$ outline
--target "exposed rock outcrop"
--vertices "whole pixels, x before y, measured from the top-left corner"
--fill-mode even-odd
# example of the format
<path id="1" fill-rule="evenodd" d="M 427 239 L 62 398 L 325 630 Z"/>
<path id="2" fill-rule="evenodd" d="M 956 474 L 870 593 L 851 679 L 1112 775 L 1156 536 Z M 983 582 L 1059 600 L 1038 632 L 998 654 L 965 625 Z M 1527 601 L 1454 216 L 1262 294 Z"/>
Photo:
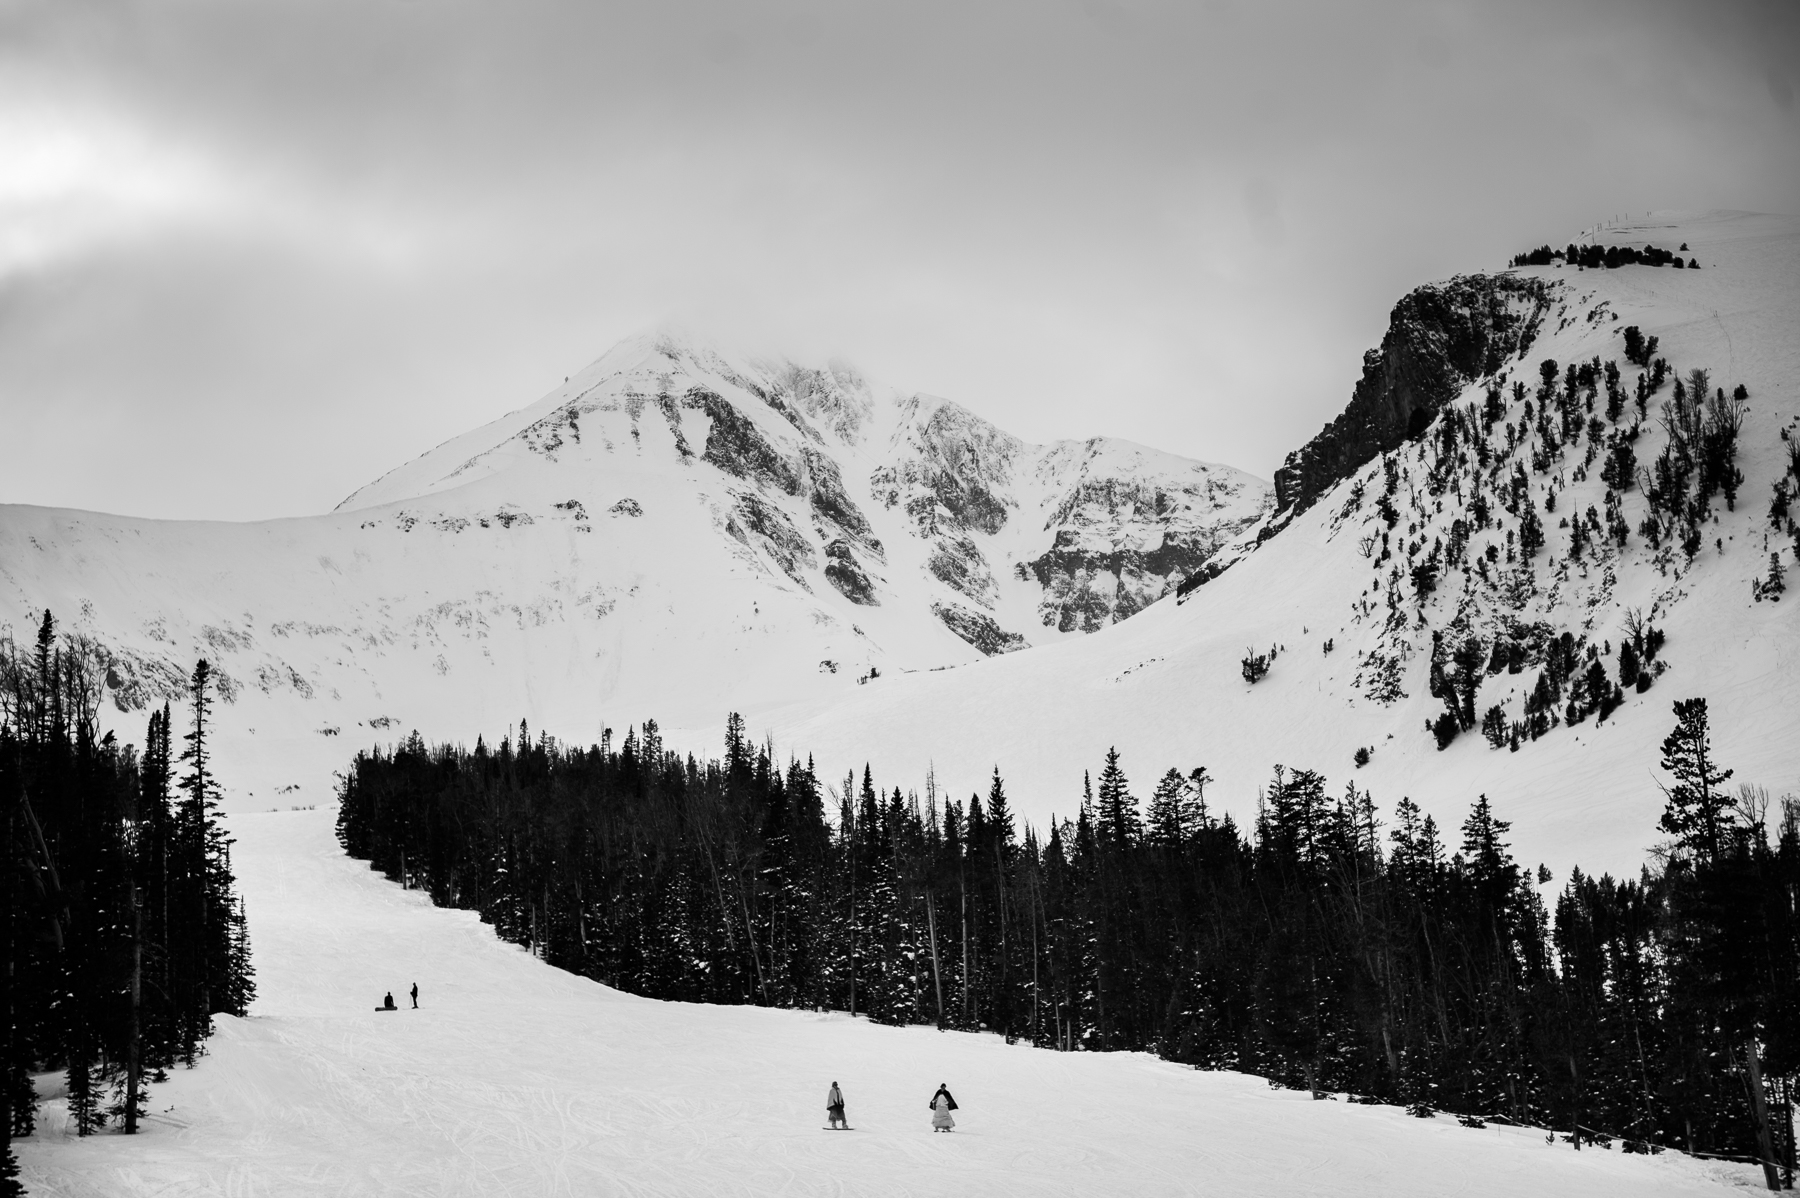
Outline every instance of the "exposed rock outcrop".
<path id="1" fill-rule="evenodd" d="M 810 445 L 802 446 L 797 454 L 790 456 L 771 443 L 745 414 L 717 393 L 696 387 L 688 392 L 686 403 L 705 412 L 712 424 L 701 459 L 735 476 L 790 495 L 806 496 L 824 538 L 842 537 L 861 545 L 879 559 L 883 554 L 881 543 L 874 535 L 865 516 L 845 490 L 838 465 L 833 459 Z"/>
<path id="2" fill-rule="evenodd" d="M 885 557 L 880 540 L 875 537 L 865 516 L 845 490 L 838 464 L 831 458 L 809 446 L 801 452 L 809 485 L 811 509 L 823 537 L 841 536 L 863 546 L 879 559 Z"/>
<path id="3" fill-rule="evenodd" d="M 695 387 L 685 397 L 686 403 L 705 412 L 712 424 L 701 459 L 739 478 L 775 487 L 789 495 L 799 495 L 801 479 L 793 463 L 764 437 L 749 418 L 718 393 Z"/>
<path id="4" fill-rule="evenodd" d="M 1177 459 L 1122 442 L 1098 439 L 1055 447 L 1040 471 L 1054 498 L 1044 527 L 1054 535 L 1049 549 L 1014 568 L 1019 579 L 1035 579 L 1044 591 L 1037 610 L 1043 624 L 1063 632 L 1096 630 L 1128 617 L 1161 597 L 1267 512 L 1268 486 L 1232 469 Z"/>
<path id="5" fill-rule="evenodd" d="M 1012 465 L 1023 443 L 954 403 L 916 395 L 905 402 L 895 449 L 902 456 L 898 464 L 879 467 L 871 477 L 871 488 L 889 509 L 901 503 L 924 537 L 934 537 L 941 531 L 997 534 L 1010 517 L 1005 493 L 1012 481 Z"/>
<path id="6" fill-rule="evenodd" d="M 816 568 L 817 561 L 812 544 L 780 509 L 752 491 L 739 494 L 735 507 L 746 530 L 758 539 L 763 551 L 777 563 L 786 575 L 804 589 L 811 590 L 806 579 L 806 572 Z"/>
<path id="7" fill-rule="evenodd" d="M 1497 372 L 1507 360 L 1529 348 L 1550 303 L 1551 285 L 1537 278 L 1502 274 L 1466 276 L 1417 288 L 1395 304 L 1382 345 L 1365 353 L 1363 373 L 1344 412 L 1303 447 L 1291 453 L 1274 478 L 1277 508 L 1302 509 L 1362 465 L 1422 432 L 1441 408 L 1471 381 Z"/>
<path id="8" fill-rule="evenodd" d="M 826 563 L 824 573 L 833 586 L 854 603 L 867 606 L 880 606 L 873 583 L 856 558 L 849 543 L 841 539 L 828 543 L 825 548 Z"/>
<path id="9" fill-rule="evenodd" d="M 991 656 L 1024 648 L 1028 643 L 1023 636 L 1002 629 L 991 616 L 954 604 L 934 603 L 931 610 L 952 632 L 983 653 Z"/>
<path id="10" fill-rule="evenodd" d="M 996 594 L 996 585 L 984 556 L 969 536 L 952 537 L 940 534 L 927 561 L 927 569 L 937 578 L 948 586 L 983 606 L 991 606 Z"/>

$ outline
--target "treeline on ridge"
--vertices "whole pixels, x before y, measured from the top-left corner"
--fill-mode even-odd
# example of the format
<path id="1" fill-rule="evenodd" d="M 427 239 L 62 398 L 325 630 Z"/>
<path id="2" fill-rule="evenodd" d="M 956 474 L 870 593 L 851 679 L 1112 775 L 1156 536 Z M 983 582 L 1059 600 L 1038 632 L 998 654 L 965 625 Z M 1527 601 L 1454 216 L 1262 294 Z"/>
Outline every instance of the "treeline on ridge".
<path id="1" fill-rule="evenodd" d="M 1550 265 L 1554 260 L 1581 267 L 1615 269 L 1622 266 L 1640 264 L 1654 267 L 1671 266 L 1676 269 L 1700 269 L 1697 260 L 1690 258 L 1685 263 L 1678 253 L 1647 245 L 1641 250 L 1631 246 L 1612 245 L 1604 247 L 1592 244 L 1580 245 L 1571 243 L 1562 249 L 1555 249 L 1547 245 L 1516 255 L 1509 262 L 1510 267 Z M 1688 248 L 1684 242 L 1679 250 L 1686 252 Z"/>
<path id="2" fill-rule="evenodd" d="M 0 639 L 0 801 L 6 804 L 6 1148 L 0 1193 L 19 1193 L 10 1140 L 34 1131 L 36 1102 L 31 1073 L 64 1070 L 71 1121 L 84 1136 L 113 1119 L 129 1134 L 146 1112 L 146 1086 L 179 1061 L 192 1065 L 217 1013 L 243 1014 L 254 993 L 243 905 L 234 890 L 228 841 L 215 816 L 220 794 L 209 747 L 211 667 L 201 660 L 191 676 L 187 731 L 177 744 L 170 707 L 151 712 L 143 753 L 97 728 L 106 667 L 100 649 L 83 636 L 57 636 L 51 613 L 45 611 L 30 649 Z"/>
<path id="3" fill-rule="evenodd" d="M 1276 768 L 1248 830 L 1208 808 L 1206 771 L 1167 771 L 1141 810 L 1114 752 L 1075 815 L 1040 833 L 1018 825 L 998 770 L 986 795 L 952 800 L 928 777 L 924 796 L 877 787 L 868 769 L 823 787 L 812 766 L 750 743 L 733 715 L 722 761 L 669 752 L 653 723 L 585 749 L 519 730 L 492 748 L 429 747 L 418 737 L 358 755 L 342 782 L 338 835 L 347 852 L 445 905 L 467 909 L 553 965 L 651 998 L 850 1010 L 881 1022 L 986 1030 L 1060 1050 L 1141 1049 L 1202 1068 L 1244 1069 L 1283 1084 L 1436 1110 L 1552 1127 L 1579 1141 L 1620 1137 L 1629 1151 L 1670 1146 L 1793 1162 L 1792 1137 L 1772 1130 L 1799 1066 L 1800 800 L 1782 799 L 1773 817 L 1759 792 L 1730 793 L 1712 756 L 1704 699 L 1681 703 L 1661 762 L 1668 775 L 1668 852 L 1635 881 L 1573 873 L 1550 912 L 1485 796 L 1474 805 L 1454 842 L 1405 798 L 1385 828 L 1367 791 L 1331 794 L 1319 773 Z"/>

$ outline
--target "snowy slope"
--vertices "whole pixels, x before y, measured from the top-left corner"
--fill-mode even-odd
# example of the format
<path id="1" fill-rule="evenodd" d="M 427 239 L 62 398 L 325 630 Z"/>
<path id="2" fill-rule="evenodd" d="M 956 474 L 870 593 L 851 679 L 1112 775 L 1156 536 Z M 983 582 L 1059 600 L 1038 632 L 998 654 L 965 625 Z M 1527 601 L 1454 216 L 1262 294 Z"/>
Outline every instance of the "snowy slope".
<path id="1" fill-rule="evenodd" d="M 1680 374 L 1702 366 L 1727 390 L 1742 382 L 1751 396 L 1736 461 L 1746 477 L 1734 513 L 1717 500 L 1702 552 L 1689 564 L 1678 550 L 1662 566 L 1637 529 L 1646 507 L 1641 488 L 1624 495 L 1629 541 L 1572 565 L 1559 516 L 1605 506 L 1598 464 L 1578 480 L 1579 454 L 1557 465 L 1557 511 L 1544 514 L 1549 543 L 1525 580 L 1503 559 L 1485 575 L 1449 569 L 1422 610 L 1411 599 L 1405 547 L 1447 538 L 1476 470 L 1453 471 L 1456 489 L 1435 497 L 1426 488 L 1436 426 L 1395 453 L 1401 518 L 1392 535 L 1395 558 L 1377 569 L 1361 543 L 1384 528 L 1374 508 L 1385 479 L 1378 459 L 1344 480 L 1257 548 L 1253 538 L 1223 556 L 1240 560 L 1179 603 L 1172 598 L 1086 639 L 939 672 L 880 679 L 844 701 L 751 711 L 751 728 L 773 730 L 778 744 L 812 752 L 826 778 L 868 761 L 885 784 L 921 785 L 928 767 L 953 794 L 985 789 L 995 764 L 1005 774 L 1014 809 L 1034 822 L 1076 811 L 1084 769 L 1096 772 L 1113 744 L 1141 798 L 1167 768 L 1204 765 L 1217 780 L 1208 799 L 1243 820 L 1254 815 L 1257 792 L 1276 764 L 1321 770 L 1338 789 L 1353 779 L 1387 811 L 1405 794 L 1454 829 L 1478 792 L 1490 794 L 1524 861 L 1637 873 L 1662 806 L 1655 770 L 1673 699 L 1707 697 L 1721 761 L 1775 794 L 1800 791 L 1800 598 L 1754 603 L 1751 581 L 1766 574 L 1771 549 L 1794 569 L 1793 542 L 1768 524 L 1771 485 L 1788 467 L 1782 428 L 1800 435 L 1800 223 L 1788 218 L 1719 213 L 1600 232 L 1623 244 L 1690 244 L 1702 270 L 1526 268 L 1549 284 L 1553 300 L 1526 354 L 1499 364 L 1510 380 L 1536 385 L 1540 361 L 1619 360 L 1626 377 L 1621 329 L 1638 324 Z M 1543 624 L 1616 649 L 1633 609 L 1667 633 L 1667 673 L 1597 728 L 1592 717 L 1509 751 L 1490 749 L 1478 733 L 1465 734 L 1440 753 L 1423 726 L 1444 709 L 1428 692 L 1432 631 L 1474 629 L 1489 636 L 1504 619 Z M 1537 669 L 1485 678 L 1475 710 L 1499 704 L 1516 720 Z M 1652 399 L 1635 453 L 1645 467 L 1666 440 L 1656 418 L 1668 385 Z M 1249 686 L 1240 673 L 1246 650 L 1283 646 L 1266 679 Z M 1403 602 L 1398 628 L 1388 628 L 1385 583 L 1398 564 Z M 1373 679 L 1389 661 L 1402 697 L 1380 702 Z M 1504 534 L 1491 529 L 1472 538 L 1471 559 L 1491 542 L 1504 549 Z M 1478 378 L 1455 403 L 1480 403 L 1488 380 Z M 1533 501 L 1541 510 L 1548 478 L 1532 474 Z M 1366 768 L 1352 765 L 1357 747 L 1374 748 Z M 1524 423 L 1516 402 L 1503 420 Z"/>
<path id="2" fill-rule="evenodd" d="M 1400 1109 L 1317 1101 L 1243 1075 L 1196 1072 L 1139 1054 L 1063 1054 L 1005 1044 L 994 1036 L 882 1027 L 834 1014 L 675 1004 L 636 998 L 550 968 L 497 939 L 468 912 L 440 910 L 341 855 L 332 837 L 329 811 L 233 816 L 231 828 L 257 956 L 259 997 L 246 1020 L 224 1017 L 199 1066 L 152 1088 L 145 1132 L 74 1139 L 59 1100 L 45 1104 L 37 1136 L 14 1142 L 30 1192 L 45 1196 L 254 1195 L 763 1195 L 1131 1195 L 1308 1193 L 1359 1196 L 1710 1195 L 1754 1182 L 1744 1166 L 1547 1144 L 1542 1131 L 1409 1118 Z M 962 1104 L 952 1135 L 933 1135 L 925 1102 L 942 1081 Z M 834 1079 L 845 1090 L 853 1133 L 822 1131 L 824 1093 Z M 416 981 L 422 1009 L 374 1013 L 384 989 L 400 997 Z"/>
<path id="3" fill-rule="evenodd" d="M 562 737 L 597 740 L 602 727 L 657 719 L 671 725 L 718 726 L 733 707 L 849 696 L 865 676 L 954 664 L 1103 627 L 1155 600 L 1267 508 L 1269 487 L 1245 474 L 1110 440 L 1029 446 L 948 401 L 882 389 L 846 367 L 730 359 L 691 340 L 661 334 L 627 340 L 543 399 L 397 468 L 326 515 L 249 524 L 161 522 L 23 506 L 0 507 L 0 622 L 26 641 L 45 607 L 111 654 L 115 722 L 127 741 L 142 737 L 143 707 L 179 693 L 181 677 L 203 653 L 221 670 L 223 765 L 240 801 L 257 804 L 300 785 L 316 800 L 351 748 L 417 727 L 429 735 L 471 739 L 525 719 Z"/>

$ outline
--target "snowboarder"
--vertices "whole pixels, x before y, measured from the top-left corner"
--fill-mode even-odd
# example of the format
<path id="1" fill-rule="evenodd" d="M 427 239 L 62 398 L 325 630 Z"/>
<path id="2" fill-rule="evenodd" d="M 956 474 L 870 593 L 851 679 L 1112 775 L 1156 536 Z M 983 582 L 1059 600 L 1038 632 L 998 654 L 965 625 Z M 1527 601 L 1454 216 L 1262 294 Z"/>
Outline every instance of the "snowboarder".
<path id="1" fill-rule="evenodd" d="M 381 1005 L 377 1010 L 389 1011 L 398 1010 L 395 1001 L 391 992 L 387 992 Z"/>
<path id="2" fill-rule="evenodd" d="M 418 997 L 419 991 L 416 982 L 412 984 L 410 993 L 413 1009 L 418 1009 Z"/>
<path id="3" fill-rule="evenodd" d="M 932 1125 L 934 1133 L 940 1131 L 948 1132 L 954 1129 L 955 1123 L 950 1113 L 957 1108 L 957 1103 L 947 1088 L 947 1084 L 940 1084 L 929 1105 L 933 1112 Z"/>
<path id="4" fill-rule="evenodd" d="M 849 1130 L 845 1113 L 845 1102 L 842 1092 L 834 1080 L 831 1084 L 827 1099 L 827 1111 L 831 1130 Z"/>

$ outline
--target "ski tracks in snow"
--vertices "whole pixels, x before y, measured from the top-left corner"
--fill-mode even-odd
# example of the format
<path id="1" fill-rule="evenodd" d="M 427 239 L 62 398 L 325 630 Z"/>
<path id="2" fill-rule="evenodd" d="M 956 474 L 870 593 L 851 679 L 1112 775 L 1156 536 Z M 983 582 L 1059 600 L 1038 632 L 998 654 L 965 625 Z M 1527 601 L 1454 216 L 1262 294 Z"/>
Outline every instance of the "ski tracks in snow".
<path id="1" fill-rule="evenodd" d="M 890 1196 L 1331 1194 L 1331 1198 L 1714 1195 L 1741 1181 L 1733 1167 L 1546 1145 L 1543 1133 L 1412 1119 L 1396 1109 L 1317 1101 L 1242 1075 L 1195 1072 L 1139 1054 L 1056 1053 L 1005 1044 L 995 1036 L 880 1027 L 839 1014 L 699 1006 L 639 999 L 557 971 L 493 937 L 470 913 L 438 910 L 338 852 L 329 810 L 230 817 L 258 972 L 259 997 L 248 1019 L 224 1018 L 201 1065 L 152 1088 L 144 1134 L 72 1138 L 59 1102 L 47 1103 L 39 1135 L 17 1143 L 32 1194 L 142 1198 L 200 1195 L 315 1198 L 410 1195 L 444 1198 L 706 1195 Z M 927 1097 L 946 1081 L 962 1103 L 953 1135 L 931 1133 Z M 822 1133 L 824 1093 L 834 1079 L 843 1086 L 855 1135 Z M 403 1009 L 371 1010 L 390 989 Z M 409 1010 L 405 991 L 417 981 L 422 1009 Z"/>

